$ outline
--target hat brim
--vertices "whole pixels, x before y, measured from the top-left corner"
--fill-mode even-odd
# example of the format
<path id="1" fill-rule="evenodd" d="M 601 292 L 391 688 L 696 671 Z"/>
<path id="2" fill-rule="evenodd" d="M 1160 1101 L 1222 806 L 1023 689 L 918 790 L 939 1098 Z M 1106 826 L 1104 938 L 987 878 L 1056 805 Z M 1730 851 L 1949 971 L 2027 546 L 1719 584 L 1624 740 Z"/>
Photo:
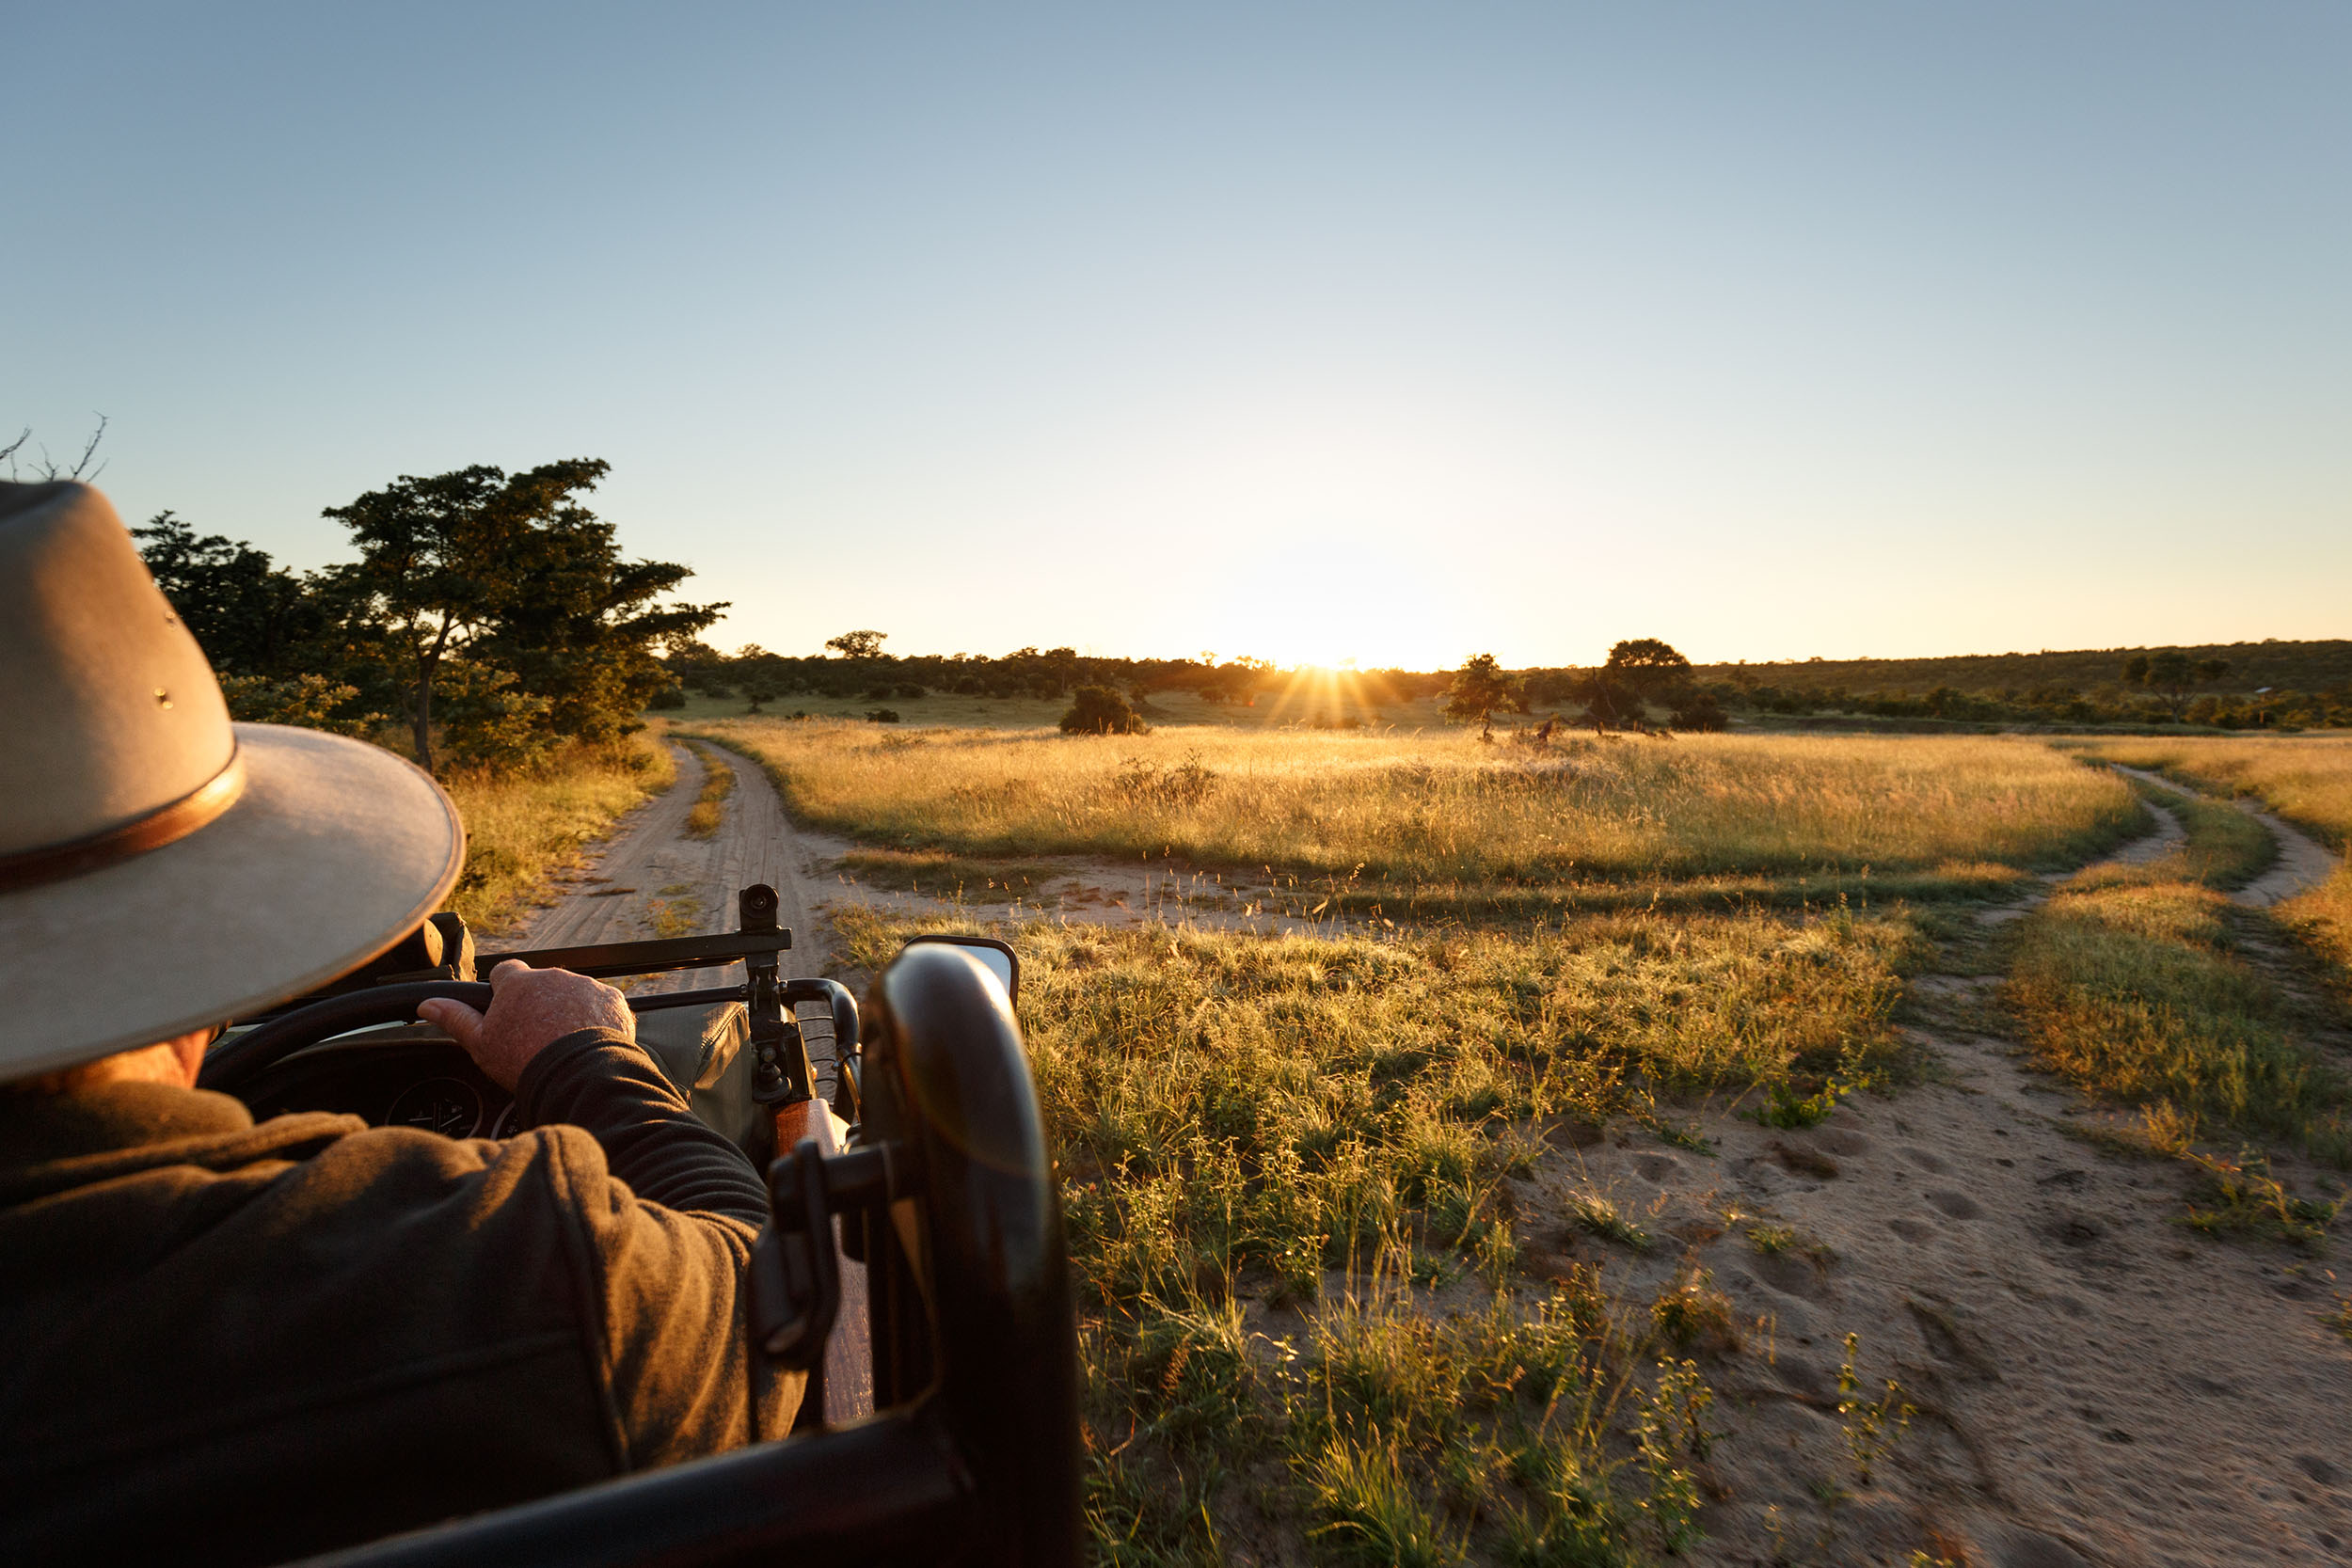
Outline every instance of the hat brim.
<path id="1" fill-rule="evenodd" d="M 278 725 L 234 725 L 247 779 L 243 796 L 219 817 L 185 838 L 89 874 L 0 894 L 0 1082 L 54 1070 L 250 1014 L 330 981 L 381 953 L 441 906 L 464 863 L 465 835 L 455 805 L 427 774 L 401 757 L 362 741 Z"/>

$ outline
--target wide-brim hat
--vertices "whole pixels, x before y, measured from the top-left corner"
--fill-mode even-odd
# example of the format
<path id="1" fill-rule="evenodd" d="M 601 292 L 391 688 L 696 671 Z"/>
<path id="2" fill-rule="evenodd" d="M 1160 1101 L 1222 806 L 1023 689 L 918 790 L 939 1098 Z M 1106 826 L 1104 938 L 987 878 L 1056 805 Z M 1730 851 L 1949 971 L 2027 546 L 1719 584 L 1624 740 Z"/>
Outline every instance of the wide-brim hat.
<path id="1" fill-rule="evenodd" d="M 363 741 L 299 728 L 231 722 L 205 657 L 152 581 L 105 498 L 83 484 L 0 485 L 0 728 L 11 740 L 0 752 L 0 1083 L 67 1067 L 255 1012 L 340 976 L 389 948 L 441 906 L 463 864 L 465 838 L 456 809 L 434 780 L 405 759 Z"/>

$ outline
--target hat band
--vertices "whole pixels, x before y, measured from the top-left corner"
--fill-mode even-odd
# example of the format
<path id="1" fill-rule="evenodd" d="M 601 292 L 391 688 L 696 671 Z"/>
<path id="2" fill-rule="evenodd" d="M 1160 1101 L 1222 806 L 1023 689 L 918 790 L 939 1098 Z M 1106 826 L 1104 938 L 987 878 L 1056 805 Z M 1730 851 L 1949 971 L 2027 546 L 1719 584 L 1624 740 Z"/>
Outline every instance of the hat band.
<path id="1" fill-rule="evenodd" d="M 233 752 L 230 761 L 216 775 L 195 790 L 145 816 L 96 834 L 0 857 L 0 891 L 10 891 L 81 875 L 166 846 L 190 834 L 217 818 L 241 797 L 246 777 L 240 752 Z"/>

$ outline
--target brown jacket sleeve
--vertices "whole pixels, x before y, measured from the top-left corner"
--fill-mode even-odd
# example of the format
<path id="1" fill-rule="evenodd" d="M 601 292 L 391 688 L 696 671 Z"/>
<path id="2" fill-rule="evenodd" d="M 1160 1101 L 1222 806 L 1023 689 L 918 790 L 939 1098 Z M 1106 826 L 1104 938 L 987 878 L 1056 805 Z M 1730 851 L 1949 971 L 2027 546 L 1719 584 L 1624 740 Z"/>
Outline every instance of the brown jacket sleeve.
<path id="1" fill-rule="evenodd" d="M 555 1042 L 532 1062 L 517 1086 L 517 1106 L 529 1126 L 576 1126 L 593 1138 L 549 1137 L 548 1170 L 561 1207 L 575 1216 L 580 1293 L 601 1309 L 601 1386 L 627 1467 L 644 1469 L 787 1433 L 805 1378 L 778 1372 L 750 1352 L 743 1282 L 752 1246 L 769 1208 L 763 1182 L 742 1152 L 696 1118 L 648 1054 L 632 1043 L 605 1031 L 583 1031 Z"/>

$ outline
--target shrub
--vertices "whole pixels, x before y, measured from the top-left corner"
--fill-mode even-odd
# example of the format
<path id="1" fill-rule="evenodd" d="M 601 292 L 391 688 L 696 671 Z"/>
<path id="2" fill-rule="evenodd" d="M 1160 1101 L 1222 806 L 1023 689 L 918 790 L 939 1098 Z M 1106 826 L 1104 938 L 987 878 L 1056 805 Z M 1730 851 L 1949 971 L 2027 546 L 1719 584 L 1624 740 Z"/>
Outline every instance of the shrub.
<path id="1" fill-rule="evenodd" d="M 671 710 L 685 707 L 687 699 L 685 689 L 679 685 L 673 684 L 657 690 L 648 702 L 648 708 L 656 710 Z"/>
<path id="2" fill-rule="evenodd" d="M 1693 692 L 1681 699 L 1671 711 L 1670 723 L 1674 729 L 1688 731 L 1717 732 L 1726 729 L 1727 718 L 1716 697 L 1708 692 Z"/>
<path id="3" fill-rule="evenodd" d="M 1149 728 L 1120 693 L 1110 688 L 1083 685 L 1074 691 L 1073 705 L 1061 719 L 1059 728 L 1068 734 L 1131 735 L 1146 733 Z"/>
<path id="4" fill-rule="evenodd" d="M 895 694 L 898 699 L 909 700 L 918 699 L 927 695 L 927 689 L 922 685 L 911 682 L 898 684 L 895 689 Z"/>
<path id="5" fill-rule="evenodd" d="M 897 723 L 901 721 L 901 716 L 895 710 L 886 707 L 867 711 L 865 716 L 868 721 L 879 723 Z"/>

